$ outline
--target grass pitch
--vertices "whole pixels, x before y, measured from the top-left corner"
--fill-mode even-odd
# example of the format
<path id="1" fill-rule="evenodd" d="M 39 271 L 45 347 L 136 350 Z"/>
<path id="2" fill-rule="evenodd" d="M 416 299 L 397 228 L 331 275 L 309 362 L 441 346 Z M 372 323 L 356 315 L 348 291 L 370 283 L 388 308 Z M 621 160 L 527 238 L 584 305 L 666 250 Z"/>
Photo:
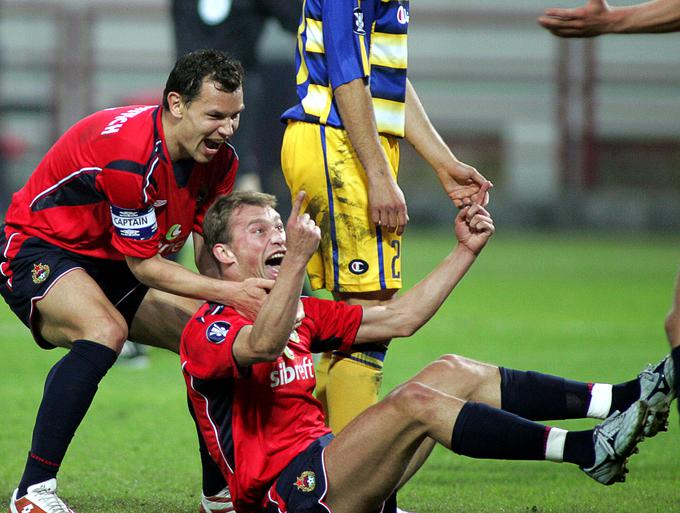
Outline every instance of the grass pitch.
<path id="1" fill-rule="evenodd" d="M 444 307 L 429 324 L 409 340 L 395 340 L 388 356 L 385 373 L 385 393 L 441 354 L 452 352 L 514 368 L 540 370 L 576 379 L 617 382 L 633 378 L 647 362 L 655 362 L 667 352 L 662 322 L 670 305 L 675 276 L 680 260 L 680 238 L 674 237 L 641 238 L 636 236 L 552 235 L 497 235 Z M 137 370 L 116 366 L 109 372 L 65 459 L 60 476 L 60 494 L 80 513 L 181 513 L 197 511 L 200 482 L 194 429 L 185 406 L 184 387 L 176 355 L 153 349 L 150 369 Z M 680 512 L 680 429 L 674 408 L 669 431 L 643 443 L 629 464 L 628 482 L 605 488 L 586 477 L 575 466 L 542 462 L 474 461 L 438 448 L 414 480 L 400 492 L 401 507 L 421 513 L 485 512 Z M 3 353 L 0 365 L 0 499 L 7 501 L 20 476 L 30 443 L 32 427 L 46 372 L 64 352 L 39 350 L 25 329 L 2 302 L 0 306 L 0 329 Z M 451 247 L 453 234 L 427 233 L 411 228 L 404 253 L 404 274 L 409 284 L 425 275 Z M 561 427 L 580 429 L 591 427 L 594 421 L 556 422 Z"/>

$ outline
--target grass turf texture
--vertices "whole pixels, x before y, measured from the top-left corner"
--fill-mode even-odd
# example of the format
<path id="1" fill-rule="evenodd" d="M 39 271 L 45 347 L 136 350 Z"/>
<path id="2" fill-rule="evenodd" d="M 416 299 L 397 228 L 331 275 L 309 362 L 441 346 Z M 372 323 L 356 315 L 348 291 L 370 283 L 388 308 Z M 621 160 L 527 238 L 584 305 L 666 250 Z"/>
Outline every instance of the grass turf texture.
<path id="1" fill-rule="evenodd" d="M 411 376 L 438 355 L 451 352 L 515 368 L 540 370 L 576 379 L 618 382 L 634 377 L 647 362 L 655 362 L 668 352 L 662 325 L 671 301 L 674 278 L 680 259 L 680 239 L 667 237 L 650 238 L 580 235 L 498 235 L 442 310 L 411 340 L 395 340 L 386 362 L 384 392 Z M 175 354 L 152 349 L 150 367 L 144 371 L 115 366 L 102 383 L 94 403 L 75 438 L 60 473 L 60 493 L 80 513 L 173 513 L 197 511 L 200 484 L 195 435 L 186 409 L 184 387 Z M 610 487 L 600 486 L 571 465 L 542 462 L 475 461 L 439 448 L 400 494 L 401 507 L 423 513 L 480 512 L 680 512 L 680 429 L 674 407 L 669 431 L 641 444 L 641 453 L 631 459 L 628 482 Z M 16 320 L 3 303 L 0 307 L 0 329 L 3 353 L 0 365 L 0 498 L 7 501 L 19 478 L 30 443 L 31 430 L 46 373 L 64 351 L 41 351 L 33 344 L 26 329 Z M 408 285 L 428 272 L 450 248 L 453 236 L 410 230 L 404 255 L 404 272 Z M 557 422 L 558 426 L 584 430 L 594 425 L 594 421 Z"/>

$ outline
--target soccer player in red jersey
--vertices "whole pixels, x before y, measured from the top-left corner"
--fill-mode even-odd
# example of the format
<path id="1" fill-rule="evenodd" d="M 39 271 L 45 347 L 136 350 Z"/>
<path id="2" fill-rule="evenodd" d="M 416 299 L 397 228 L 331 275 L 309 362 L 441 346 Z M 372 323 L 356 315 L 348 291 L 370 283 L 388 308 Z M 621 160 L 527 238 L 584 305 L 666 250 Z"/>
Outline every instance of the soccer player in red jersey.
<path id="1" fill-rule="evenodd" d="M 489 213 L 480 205 L 465 206 L 455 220 L 456 247 L 432 273 L 397 299 L 369 307 L 300 296 L 306 265 L 321 239 L 320 231 L 308 214 L 299 215 L 305 192 L 298 193 L 285 231 L 272 195 L 238 192 L 217 200 L 206 214 L 203 232 L 223 279 L 238 281 L 254 277 L 276 280 L 254 323 L 231 307 L 209 301 L 200 308 L 184 330 L 180 351 L 183 372 L 203 436 L 213 457 L 228 480 L 236 510 L 240 513 L 365 513 L 395 511 L 396 505 L 384 503 L 422 464 L 436 442 L 460 454 L 480 458 L 525 459 L 565 461 L 577 464 L 589 475 L 605 485 L 623 479 L 626 459 L 641 439 L 664 428 L 676 378 L 669 357 L 631 381 L 617 385 L 581 383 L 539 373 L 500 368 L 452 355 L 443 356 L 361 414 L 334 438 L 325 423 L 321 404 L 313 395 L 315 376 L 311 352 L 349 349 L 353 344 L 411 335 L 432 316 L 462 278 L 495 230 Z M 587 417 L 607 419 L 593 430 L 569 432 L 527 420 Z"/>
<path id="2" fill-rule="evenodd" d="M 241 65 L 221 52 L 206 50 L 189 54 L 178 60 L 167 81 L 161 105 L 140 105 L 102 110 L 78 122 L 54 144 L 21 190 L 15 193 L 0 232 L 0 293 L 18 317 L 30 328 L 36 341 L 43 348 L 65 347 L 69 351 L 49 372 L 23 477 L 11 501 L 10 512 L 26 511 L 54 513 L 71 511 L 56 495 L 56 475 L 69 444 L 96 393 L 99 383 L 113 363 L 126 339 L 178 351 L 181 330 L 203 299 L 232 305 L 248 317 L 254 317 L 273 282 L 256 278 L 236 283 L 217 279 L 212 259 L 205 254 L 201 224 L 206 210 L 216 196 L 231 193 L 239 158 L 228 140 L 237 129 L 244 106 Z M 191 233 L 200 275 L 162 257 L 181 248 Z"/>

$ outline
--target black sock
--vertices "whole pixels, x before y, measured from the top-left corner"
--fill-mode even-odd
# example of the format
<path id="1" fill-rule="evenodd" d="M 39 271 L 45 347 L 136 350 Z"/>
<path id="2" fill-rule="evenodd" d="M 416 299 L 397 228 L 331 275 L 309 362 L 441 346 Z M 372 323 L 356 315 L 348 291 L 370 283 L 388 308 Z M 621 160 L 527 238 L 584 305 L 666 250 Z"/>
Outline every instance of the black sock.
<path id="1" fill-rule="evenodd" d="M 626 410 L 635 402 L 640 399 L 640 384 L 637 378 L 630 381 L 615 385 L 612 388 L 612 402 L 609 414 L 617 410 L 621 412 Z"/>
<path id="2" fill-rule="evenodd" d="M 95 396 L 99 383 L 108 370 L 115 362 L 117 356 L 115 351 L 98 343 L 85 340 L 77 340 L 70 351 L 52 367 L 47 377 L 42 399 L 34 428 L 31 449 L 18 491 L 18 497 L 25 495 L 29 486 L 55 477 L 71 440 Z"/>
<path id="3" fill-rule="evenodd" d="M 680 379 L 677 377 L 680 372 L 680 346 L 673 348 L 670 354 L 673 361 L 674 368 L 676 376 L 675 385 L 676 397 L 680 398 Z M 680 399 L 678 399 L 676 403 L 680 412 Z"/>
<path id="4" fill-rule="evenodd" d="M 451 445 L 452 450 L 459 454 L 475 458 L 485 458 L 519 460 L 545 460 L 545 443 L 547 427 L 522 418 L 512 413 L 491 407 L 481 403 L 467 402 L 460 411 L 453 430 Z"/>
<path id="5" fill-rule="evenodd" d="M 202 491 L 205 496 L 210 496 L 217 495 L 223 488 L 227 486 L 226 480 L 223 475 L 219 467 L 213 459 L 208 450 L 199 426 L 191 400 L 188 398 L 188 408 L 191 415 L 194 420 L 197 431 L 199 446 L 199 452 L 202 468 Z"/>
<path id="6" fill-rule="evenodd" d="M 591 397 L 589 384 L 531 371 L 527 372 L 500 367 L 501 381 L 501 409 L 531 420 L 547 420 L 581 418 L 586 417 Z"/>
<path id="7" fill-rule="evenodd" d="M 585 468 L 589 468 L 594 464 L 595 456 L 593 437 L 593 430 L 586 430 L 584 431 L 571 431 L 567 432 L 564 449 L 563 457 L 563 461 L 573 463 Z"/>

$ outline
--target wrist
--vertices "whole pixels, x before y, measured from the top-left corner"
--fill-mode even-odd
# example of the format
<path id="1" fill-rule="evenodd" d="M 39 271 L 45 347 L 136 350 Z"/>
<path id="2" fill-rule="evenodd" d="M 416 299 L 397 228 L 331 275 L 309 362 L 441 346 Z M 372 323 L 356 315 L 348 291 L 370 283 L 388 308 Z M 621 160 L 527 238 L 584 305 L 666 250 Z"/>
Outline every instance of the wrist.
<path id="1" fill-rule="evenodd" d="M 480 252 L 482 248 L 476 251 L 472 248 L 467 245 L 463 242 L 459 241 L 453 252 L 454 255 L 460 258 L 469 259 L 476 259 Z"/>
<path id="2" fill-rule="evenodd" d="M 605 13 L 605 20 L 603 33 L 625 33 L 629 31 L 630 27 L 629 19 L 631 18 L 632 11 L 631 7 L 614 7 Z"/>

